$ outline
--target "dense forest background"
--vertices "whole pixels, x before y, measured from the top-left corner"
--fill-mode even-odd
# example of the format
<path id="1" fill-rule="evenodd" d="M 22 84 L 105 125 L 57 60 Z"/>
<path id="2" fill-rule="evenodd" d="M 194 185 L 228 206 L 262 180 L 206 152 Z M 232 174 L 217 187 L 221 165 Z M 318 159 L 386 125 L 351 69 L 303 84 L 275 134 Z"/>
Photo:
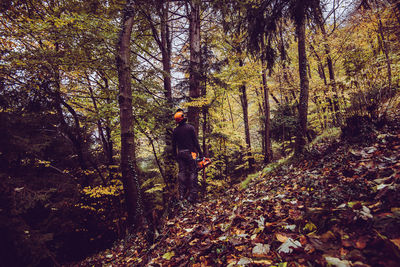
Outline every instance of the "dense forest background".
<path id="1" fill-rule="evenodd" d="M 176 200 L 176 165 L 171 152 L 171 132 L 174 126 L 173 115 L 177 108 L 186 109 L 190 123 L 195 126 L 205 156 L 212 158 L 213 163 L 200 178 L 203 196 L 217 194 L 273 162 L 286 157 L 301 157 L 308 154 L 314 142 L 341 135 L 353 142 L 368 141 L 369 133 L 386 124 L 390 115 L 399 111 L 400 61 L 400 3 L 395 0 L 326 1 L 322 0 L 246 0 L 119 1 L 77 0 L 22 1 L 6 0 L 0 4 L 0 208 L 1 262 L 12 262 L 16 266 L 38 266 L 55 265 L 80 260 L 97 251 L 111 246 L 113 242 L 135 231 L 147 231 L 149 240 L 153 239 Z"/>

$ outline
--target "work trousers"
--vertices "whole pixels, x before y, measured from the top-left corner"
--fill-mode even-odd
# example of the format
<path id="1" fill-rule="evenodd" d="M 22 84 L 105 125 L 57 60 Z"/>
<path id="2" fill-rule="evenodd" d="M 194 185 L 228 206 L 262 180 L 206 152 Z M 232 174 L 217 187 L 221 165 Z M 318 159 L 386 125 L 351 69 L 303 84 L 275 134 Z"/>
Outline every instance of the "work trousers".
<path id="1" fill-rule="evenodd" d="M 191 154 L 191 151 L 187 150 L 180 150 L 177 155 L 177 159 L 179 167 L 178 179 L 179 189 L 179 193 L 180 199 L 187 198 L 190 202 L 194 202 L 197 200 L 198 184 L 197 171 L 196 167 L 196 163 Z"/>

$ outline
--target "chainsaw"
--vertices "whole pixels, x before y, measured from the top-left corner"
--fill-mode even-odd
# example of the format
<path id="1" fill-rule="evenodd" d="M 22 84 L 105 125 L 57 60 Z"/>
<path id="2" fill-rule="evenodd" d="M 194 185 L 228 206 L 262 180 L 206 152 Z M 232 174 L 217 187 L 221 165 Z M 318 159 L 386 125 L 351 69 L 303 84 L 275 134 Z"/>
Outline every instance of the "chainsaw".
<path id="1" fill-rule="evenodd" d="M 206 181 L 206 177 L 205 168 L 212 163 L 210 158 L 202 157 L 198 157 L 196 153 L 192 152 L 192 158 L 195 160 L 196 164 L 197 171 L 198 173 L 201 169 L 202 171 L 203 180 L 202 187 L 202 192 L 203 198 L 205 197 L 207 184 Z"/>
<path id="2" fill-rule="evenodd" d="M 199 170 L 203 169 L 204 168 L 210 164 L 211 164 L 211 159 L 209 158 L 204 157 L 202 158 L 196 158 L 197 168 Z"/>
<path id="3" fill-rule="evenodd" d="M 193 158 L 196 162 L 197 170 L 201 170 L 203 169 L 210 164 L 211 164 L 211 160 L 210 158 L 202 157 L 204 158 L 197 157 L 197 154 L 193 152 L 192 151 L 192 156 Z"/>

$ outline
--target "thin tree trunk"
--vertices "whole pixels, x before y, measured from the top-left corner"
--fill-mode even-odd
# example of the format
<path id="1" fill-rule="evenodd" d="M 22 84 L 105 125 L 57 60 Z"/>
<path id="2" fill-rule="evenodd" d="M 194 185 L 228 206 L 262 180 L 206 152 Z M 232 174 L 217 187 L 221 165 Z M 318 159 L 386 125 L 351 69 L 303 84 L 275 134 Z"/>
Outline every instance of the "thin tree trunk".
<path id="1" fill-rule="evenodd" d="M 111 131 L 110 124 L 111 126 L 110 118 L 107 116 L 105 119 L 106 123 L 105 121 L 106 143 L 108 144 L 107 157 L 108 161 L 108 165 L 112 165 L 114 164 L 113 153 L 113 142 L 111 136 Z M 107 104 L 111 104 L 110 90 L 108 80 L 104 73 L 100 73 L 101 76 L 104 83 L 103 89 L 106 93 L 106 100 Z M 109 170 L 110 174 L 110 178 L 112 172 L 110 168 Z"/>
<path id="2" fill-rule="evenodd" d="M 163 75 L 165 96 L 168 103 L 172 103 L 172 97 L 171 74 L 171 43 L 170 32 L 168 23 L 169 1 L 160 0 L 158 10 L 159 10 L 160 22 L 161 48 L 160 48 L 162 53 Z M 164 4 L 165 1 L 165 6 Z"/>
<path id="3" fill-rule="evenodd" d="M 97 122 L 97 126 L 99 134 L 100 139 L 102 144 L 104 156 L 105 156 L 107 168 L 109 169 L 109 167 L 110 159 L 108 159 L 109 155 L 109 144 L 104 133 L 104 129 L 102 123 L 100 119 L 98 119 Z M 96 99 L 94 95 L 93 89 L 90 83 L 90 81 L 88 76 L 86 73 L 86 78 L 88 83 L 88 87 L 93 104 L 93 105 L 95 112 L 99 112 Z M 104 184 L 107 184 L 107 182 L 103 177 L 99 170 L 99 173 L 102 179 Z M 96 167 L 95 165 L 96 169 L 98 169 L 97 165 Z"/>
<path id="4" fill-rule="evenodd" d="M 265 141 L 264 134 L 265 136 L 265 131 L 264 126 L 265 128 L 264 121 L 264 107 L 263 109 L 264 104 L 263 87 L 261 83 L 260 92 L 262 93 L 261 97 L 257 87 L 255 90 L 257 96 L 258 110 L 260 121 L 260 128 L 261 128 L 260 132 L 261 138 L 262 154 L 265 155 Z"/>
<path id="5" fill-rule="evenodd" d="M 203 107 L 203 123 L 202 127 L 203 137 L 202 143 L 203 147 L 203 152 L 204 156 L 208 156 L 208 151 L 206 143 L 206 139 L 208 134 L 208 126 L 207 128 L 208 121 L 207 114 L 208 116 L 208 111 L 207 107 Z M 203 90 L 205 91 L 205 89 Z M 205 92 L 203 93 L 205 94 Z"/>
<path id="6" fill-rule="evenodd" d="M 227 93 L 227 99 L 229 110 L 230 115 L 230 119 L 232 123 L 232 128 L 235 129 L 235 125 L 234 122 L 232 109 L 229 98 L 229 96 Z"/>
<path id="7" fill-rule="evenodd" d="M 160 20 L 160 39 L 153 25 L 153 34 L 160 48 L 162 57 L 163 75 L 164 93 L 166 100 L 166 105 L 164 117 L 165 119 L 164 124 L 169 126 L 169 119 L 170 121 L 173 107 L 171 75 L 171 63 L 172 51 L 170 29 L 168 19 L 169 21 L 169 0 L 166 1 L 162 0 L 158 0 L 157 5 L 157 9 Z M 160 172 L 162 175 L 166 184 L 168 191 L 172 196 L 174 187 L 174 169 L 170 166 L 174 166 L 173 158 L 171 149 L 172 141 L 171 132 L 172 134 L 172 127 L 167 126 L 165 131 L 164 138 L 165 143 L 164 152 L 164 164 L 159 166 Z M 171 196 L 165 196 L 166 200 Z"/>
<path id="8" fill-rule="evenodd" d="M 208 135 L 208 128 L 209 130 L 208 123 L 208 108 L 207 104 L 202 106 L 203 120 L 202 130 L 203 134 L 203 141 L 202 139 L 203 145 L 203 152 L 204 156 L 208 157 L 208 149 L 206 145 L 206 143 Z M 201 66 L 201 96 L 204 98 L 208 97 L 207 96 L 207 71 L 208 63 L 207 58 L 204 62 L 202 59 L 200 66 Z M 204 53 L 206 57 L 208 53 L 208 40 L 206 35 L 205 42 L 205 49 Z"/>
<path id="9" fill-rule="evenodd" d="M 134 13 L 133 4 L 128 0 L 123 15 L 121 29 L 117 46 L 117 52 L 116 61 L 118 74 L 119 88 L 120 123 L 121 125 L 121 164 L 122 178 L 128 215 L 128 222 L 129 226 L 140 227 L 143 219 L 143 208 L 136 166 L 134 133 L 133 126 L 132 94 L 131 83 L 130 58 L 130 41 L 134 19 Z"/>
<path id="10" fill-rule="evenodd" d="M 255 165 L 254 159 L 252 155 L 251 148 L 251 142 L 249 126 L 248 115 L 248 102 L 247 97 L 246 86 L 244 83 L 240 88 L 240 96 L 243 113 L 243 117 L 245 130 L 245 139 L 247 147 L 246 150 L 247 150 L 247 154 L 249 167 L 249 171 L 252 172 L 254 169 L 254 163 Z M 239 66 L 243 67 L 243 62 L 241 58 L 239 61 Z"/>
<path id="11" fill-rule="evenodd" d="M 336 83 L 334 70 L 333 66 L 333 62 L 331 56 L 331 50 L 329 45 L 328 38 L 326 31 L 321 8 L 319 3 L 317 0 L 317 5 L 314 10 L 315 16 L 317 20 L 318 25 L 321 31 L 323 37 L 325 54 L 328 68 L 330 83 L 332 90 L 334 94 L 332 101 L 332 106 L 333 108 L 335 125 L 340 125 L 342 120 L 342 117 L 340 111 L 339 102 Z"/>
<path id="12" fill-rule="evenodd" d="M 77 154 L 78 158 L 79 164 L 84 171 L 88 168 L 84 150 L 84 142 L 81 131 L 80 123 L 78 115 L 72 107 L 67 103 L 63 100 L 59 92 L 56 92 L 56 109 L 60 118 L 60 122 L 63 127 L 65 132 L 73 144 Z M 67 109 L 74 119 L 74 129 L 73 131 L 66 121 L 63 113 L 62 106 L 63 106 Z M 84 182 L 85 187 L 88 185 L 88 181 Z"/>
<path id="13" fill-rule="evenodd" d="M 320 124 L 321 130 L 324 130 L 325 129 L 324 122 L 325 124 L 324 115 L 321 110 L 320 105 L 319 97 L 317 95 L 315 96 L 314 97 L 313 102 L 315 103 L 316 107 L 319 120 Z"/>
<path id="14" fill-rule="evenodd" d="M 309 82 L 307 74 L 307 60 L 305 42 L 305 12 L 303 4 L 299 4 L 299 17 L 296 22 L 296 29 L 298 41 L 298 51 L 299 65 L 300 87 L 300 96 L 298 108 L 299 115 L 298 120 L 298 127 L 296 139 L 295 144 L 295 154 L 298 155 L 303 154 L 306 142 L 307 124 L 308 101 L 309 93 Z"/>
<path id="15" fill-rule="evenodd" d="M 270 114 L 269 93 L 269 89 L 267 83 L 266 76 L 265 63 L 263 60 L 262 79 L 263 86 L 264 100 L 264 137 L 265 149 L 264 160 L 264 164 L 267 164 L 271 162 L 273 157 L 272 152 L 271 144 L 270 131 Z"/>
<path id="16" fill-rule="evenodd" d="M 385 55 L 387 67 L 388 81 L 388 88 L 390 93 L 392 85 L 392 79 L 391 64 L 390 60 L 388 43 L 387 43 L 383 30 L 383 26 L 382 21 L 378 12 L 378 26 L 379 32 L 383 45 L 383 51 Z"/>
<path id="17" fill-rule="evenodd" d="M 86 159 L 84 149 L 84 142 L 81 131 L 80 122 L 78 115 L 72 107 L 67 103 L 63 100 L 61 93 L 60 84 L 61 80 L 58 66 L 56 66 L 54 76 L 55 74 L 55 85 L 56 87 L 55 92 L 52 92 L 48 86 L 48 82 L 44 84 L 44 89 L 49 92 L 49 94 L 53 96 L 55 101 L 55 107 L 61 124 L 64 130 L 68 137 L 72 142 L 78 157 L 79 164 L 83 170 L 87 169 Z M 62 106 L 64 106 L 72 116 L 74 120 L 74 130 L 69 126 L 64 115 Z M 83 183 L 84 186 L 88 186 L 90 181 L 87 178 Z M 58 51 L 59 47 L 58 42 L 55 45 L 55 50 Z M 88 178 L 88 176 L 85 177 Z"/>
<path id="18" fill-rule="evenodd" d="M 276 104 L 280 105 L 281 104 L 279 100 L 276 98 L 272 92 L 268 92 L 270 93 L 270 95 L 275 102 Z"/>
<path id="19" fill-rule="evenodd" d="M 200 67 L 201 61 L 201 54 L 200 47 L 201 49 L 200 36 L 200 0 L 191 0 L 190 3 L 189 26 L 189 38 L 190 50 L 189 81 L 189 97 L 191 101 L 196 99 L 196 98 L 200 97 L 200 89 L 201 71 Z M 199 127 L 199 115 L 200 109 L 195 106 L 189 106 L 187 116 L 188 120 L 195 128 L 196 134 L 198 133 Z"/>
<path id="20" fill-rule="evenodd" d="M 322 65 L 322 61 L 315 48 L 314 45 L 310 43 L 310 47 L 313 53 L 314 54 L 318 64 L 318 72 L 321 79 L 323 79 L 325 87 L 326 85 L 327 87 L 327 80 L 323 64 Z M 314 41 L 313 43 L 315 43 Z"/>

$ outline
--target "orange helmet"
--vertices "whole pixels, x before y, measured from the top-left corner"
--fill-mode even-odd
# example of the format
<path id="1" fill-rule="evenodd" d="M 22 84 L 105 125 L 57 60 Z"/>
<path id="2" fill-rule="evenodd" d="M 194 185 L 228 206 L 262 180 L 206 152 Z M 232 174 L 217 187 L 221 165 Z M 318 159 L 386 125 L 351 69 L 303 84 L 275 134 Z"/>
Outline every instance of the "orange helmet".
<path id="1" fill-rule="evenodd" d="M 184 117 L 184 114 L 182 110 L 179 110 L 175 113 L 174 118 L 177 123 L 181 123 L 179 122 L 183 121 Z"/>

